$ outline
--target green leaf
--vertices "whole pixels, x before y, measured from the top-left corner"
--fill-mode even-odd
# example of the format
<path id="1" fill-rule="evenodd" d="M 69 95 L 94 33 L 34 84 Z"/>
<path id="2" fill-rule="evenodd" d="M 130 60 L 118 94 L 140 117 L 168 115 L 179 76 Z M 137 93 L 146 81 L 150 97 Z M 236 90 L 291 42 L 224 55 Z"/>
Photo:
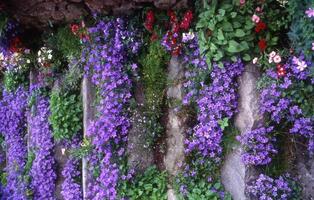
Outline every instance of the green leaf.
<path id="1" fill-rule="evenodd" d="M 242 51 L 242 48 L 241 48 L 239 43 L 234 40 L 230 40 L 228 43 L 228 46 L 227 51 L 231 53 L 237 53 Z"/>
<path id="2" fill-rule="evenodd" d="M 241 29 L 236 29 L 235 36 L 238 37 L 244 37 L 245 36 L 245 32 Z"/>
<path id="3" fill-rule="evenodd" d="M 249 54 L 244 54 L 243 59 L 243 60 L 248 62 L 249 60 L 250 62 L 251 58 Z"/>
<path id="4" fill-rule="evenodd" d="M 218 32 L 218 37 L 217 35 L 218 40 L 225 40 L 225 38 L 223 34 L 222 29 L 219 29 Z"/>

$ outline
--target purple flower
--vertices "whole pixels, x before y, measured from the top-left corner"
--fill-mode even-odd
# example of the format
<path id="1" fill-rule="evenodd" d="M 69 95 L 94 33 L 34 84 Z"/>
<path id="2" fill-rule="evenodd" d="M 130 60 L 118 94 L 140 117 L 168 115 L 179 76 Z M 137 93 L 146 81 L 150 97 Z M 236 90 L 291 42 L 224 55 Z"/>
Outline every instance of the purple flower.
<path id="1" fill-rule="evenodd" d="M 314 8 L 307 8 L 309 9 L 305 11 L 305 14 L 310 18 L 314 17 Z"/>

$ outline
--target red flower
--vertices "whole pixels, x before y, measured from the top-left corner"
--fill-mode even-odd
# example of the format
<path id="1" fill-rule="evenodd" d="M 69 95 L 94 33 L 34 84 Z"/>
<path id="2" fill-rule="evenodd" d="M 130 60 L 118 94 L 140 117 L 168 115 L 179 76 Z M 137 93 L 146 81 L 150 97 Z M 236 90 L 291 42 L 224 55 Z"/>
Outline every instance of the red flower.
<path id="1" fill-rule="evenodd" d="M 184 15 L 183 19 L 180 25 L 180 28 L 184 29 L 182 30 L 187 30 L 189 27 L 191 23 L 193 16 L 193 14 L 191 10 L 187 11 Z"/>
<path id="2" fill-rule="evenodd" d="M 267 46 L 267 43 L 265 39 L 260 39 L 260 41 L 258 43 L 259 48 L 261 52 L 264 52 Z"/>
<path id="3" fill-rule="evenodd" d="M 155 20 L 154 14 L 152 10 L 149 10 L 148 12 L 147 10 L 146 17 L 144 25 L 147 30 L 151 32 L 153 31 L 153 27 Z"/>
<path id="4" fill-rule="evenodd" d="M 178 21 L 177 20 L 175 12 L 172 10 L 168 10 L 167 14 L 170 18 L 170 23 L 174 23 Z"/>
<path id="5" fill-rule="evenodd" d="M 22 50 L 22 43 L 19 37 L 14 37 L 10 42 L 9 50 L 12 52 L 18 52 Z"/>
<path id="6" fill-rule="evenodd" d="M 282 66 L 284 65 L 278 64 L 277 65 L 277 75 L 280 77 L 282 77 L 286 75 L 286 71 L 284 67 Z"/>
<path id="7" fill-rule="evenodd" d="M 78 33 L 79 29 L 80 28 L 78 24 L 71 24 L 71 30 L 74 35 L 76 35 Z"/>
<path id="8" fill-rule="evenodd" d="M 259 33 L 261 31 L 265 29 L 266 29 L 266 24 L 263 22 L 261 21 L 257 23 L 255 28 L 255 32 Z"/>
<path id="9" fill-rule="evenodd" d="M 156 41 L 158 37 L 159 36 L 155 33 L 157 32 L 153 32 L 153 33 L 150 38 L 151 41 Z"/>

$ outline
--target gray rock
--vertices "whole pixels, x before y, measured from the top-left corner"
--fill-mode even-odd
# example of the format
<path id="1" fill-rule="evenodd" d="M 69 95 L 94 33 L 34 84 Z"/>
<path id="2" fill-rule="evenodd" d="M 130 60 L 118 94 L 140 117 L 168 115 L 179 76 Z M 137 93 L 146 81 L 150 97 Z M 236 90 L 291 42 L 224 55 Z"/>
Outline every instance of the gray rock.
<path id="1" fill-rule="evenodd" d="M 95 90 L 93 86 L 89 77 L 84 77 L 82 83 L 82 87 L 81 91 L 83 99 L 83 131 L 84 137 L 87 133 L 87 131 L 88 127 L 94 118 L 95 116 L 96 110 L 94 106 L 95 94 Z M 87 191 L 89 180 L 90 175 L 88 169 L 87 162 L 86 158 L 82 158 L 82 178 L 83 198 L 87 200 Z"/>
<path id="2" fill-rule="evenodd" d="M 259 73 L 256 66 L 252 65 L 245 65 L 245 71 L 239 79 L 239 103 L 238 107 L 239 111 L 235 119 L 235 125 L 240 131 L 243 135 L 246 131 L 254 129 L 259 123 L 263 123 L 263 116 L 259 112 L 259 95 L 256 89 L 256 83 L 259 76 Z M 248 198 L 245 195 L 245 188 L 246 184 L 256 176 L 256 172 L 254 168 L 249 166 L 245 166 L 241 159 L 241 155 L 243 150 L 241 146 L 237 144 L 233 149 L 226 157 L 223 165 L 221 173 L 222 182 L 226 190 L 231 193 L 233 200 L 244 200 Z"/>
<path id="3" fill-rule="evenodd" d="M 178 106 L 175 102 L 181 102 L 183 97 L 183 85 L 182 83 L 184 75 L 184 67 L 181 61 L 176 57 L 172 57 L 168 69 L 168 81 L 170 85 L 167 90 L 167 99 L 169 103 L 168 115 L 167 119 L 166 132 L 166 154 L 164 158 L 164 164 L 167 171 L 171 176 L 170 179 L 170 184 L 173 176 L 177 175 L 180 171 L 180 169 L 185 159 L 184 152 L 184 145 L 185 133 L 187 129 L 187 115 L 184 113 L 182 108 Z M 168 199 L 171 200 L 176 199 L 171 185 L 169 185 L 168 195 Z"/>
<path id="4" fill-rule="evenodd" d="M 292 174 L 296 173 L 299 182 L 298 182 L 302 187 L 302 198 L 308 200 L 313 200 L 314 198 L 314 158 L 309 157 L 306 152 L 307 152 L 307 149 L 303 147 L 297 146 L 296 157 L 295 172 Z"/>
<path id="5" fill-rule="evenodd" d="M 137 107 L 133 114 L 131 118 L 132 127 L 129 132 L 128 137 L 128 145 L 127 149 L 128 157 L 128 163 L 130 167 L 142 172 L 150 166 L 152 165 L 154 160 L 152 148 L 147 143 L 147 138 L 149 134 L 146 129 L 145 122 L 145 116 L 143 111 L 144 99 L 143 85 L 139 82 L 136 82 L 135 87 L 136 87 L 135 92 L 135 98 L 137 105 Z"/>

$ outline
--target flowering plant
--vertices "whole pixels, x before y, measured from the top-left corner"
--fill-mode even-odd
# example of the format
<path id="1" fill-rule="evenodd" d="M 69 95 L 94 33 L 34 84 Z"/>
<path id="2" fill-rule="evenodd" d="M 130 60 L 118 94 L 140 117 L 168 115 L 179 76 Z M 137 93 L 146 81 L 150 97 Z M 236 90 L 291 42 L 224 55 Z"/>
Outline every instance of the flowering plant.
<path id="1" fill-rule="evenodd" d="M 289 186 L 289 184 L 285 177 L 280 176 L 279 178 L 275 179 L 263 174 L 260 174 L 258 178 L 251 183 L 247 188 L 247 192 L 251 198 L 264 199 L 271 199 L 286 200 L 290 199 L 292 193 L 292 189 Z"/>
<path id="2" fill-rule="evenodd" d="M 182 43 L 181 45 L 182 37 L 182 32 L 188 31 L 189 27 L 190 27 L 193 16 L 193 14 L 191 10 L 186 11 L 181 22 L 179 22 L 178 18 L 173 10 L 169 10 L 167 13 L 170 19 L 170 28 L 165 35 L 162 40 L 162 44 L 167 50 L 172 52 L 171 53 L 172 55 L 177 56 L 181 53 Z"/>

